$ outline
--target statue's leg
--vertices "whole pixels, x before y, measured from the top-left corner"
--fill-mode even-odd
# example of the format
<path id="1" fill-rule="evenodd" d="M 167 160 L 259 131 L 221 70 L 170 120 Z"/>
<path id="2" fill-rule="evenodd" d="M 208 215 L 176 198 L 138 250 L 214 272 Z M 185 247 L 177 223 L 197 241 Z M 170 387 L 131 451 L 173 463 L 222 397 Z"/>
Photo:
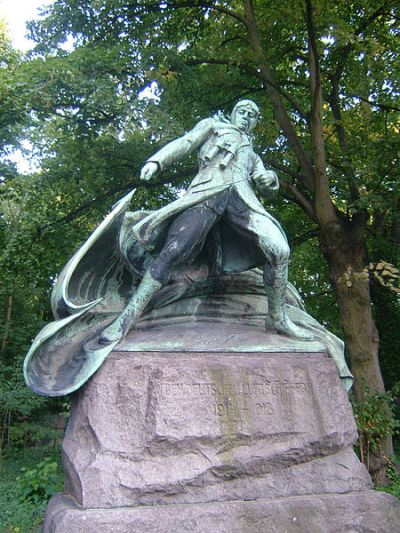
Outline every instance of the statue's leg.
<path id="1" fill-rule="evenodd" d="M 288 279 L 288 267 L 290 251 L 286 238 L 282 230 L 269 216 L 251 211 L 237 196 L 229 206 L 226 215 L 227 222 L 238 229 L 243 234 L 248 233 L 250 241 L 257 245 L 265 257 L 264 281 L 268 302 L 268 313 L 265 323 L 267 331 L 271 330 L 296 338 L 307 340 L 313 338 L 310 333 L 294 324 L 286 314 L 286 291 Z"/>
<path id="2" fill-rule="evenodd" d="M 218 210 L 214 209 L 214 204 L 218 204 L 218 198 L 211 199 L 188 209 L 176 218 L 169 228 L 166 240 L 162 249 L 151 265 L 150 270 L 153 277 L 164 284 L 168 282 L 171 272 L 181 265 L 185 264 L 190 264 L 197 256 L 203 248 L 207 235 L 215 223 L 221 215 Z"/>
<path id="3" fill-rule="evenodd" d="M 274 330 L 285 335 L 305 340 L 311 339 L 312 335 L 307 331 L 295 325 L 289 318 L 286 312 L 286 291 L 288 280 L 288 267 L 290 250 L 285 237 L 281 232 L 280 228 L 274 224 L 274 222 L 267 217 L 256 214 L 251 215 L 252 222 L 258 229 L 258 239 L 259 245 L 265 256 L 266 260 L 264 270 L 264 281 L 268 302 L 268 313 L 265 323 L 267 331 Z"/>
<path id="4" fill-rule="evenodd" d="M 285 335 L 305 340 L 311 339 L 312 335 L 307 331 L 299 327 L 292 322 L 287 315 L 285 302 L 286 296 L 288 265 L 287 261 L 277 259 L 273 255 L 269 254 L 264 271 L 264 281 L 268 302 L 268 314 L 265 321 L 266 331 L 276 331 Z"/>
<path id="5" fill-rule="evenodd" d="M 105 343 L 117 341 L 124 337 L 128 332 L 136 323 L 153 295 L 161 288 L 162 284 L 152 277 L 151 273 L 147 271 L 138 286 L 134 294 L 123 311 L 114 322 L 103 331 L 100 338 L 100 342 Z"/>
<path id="6" fill-rule="evenodd" d="M 171 225 L 164 245 L 160 253 L 145 274 L 124 310 L 111 325 L 102 332 L 100 339 L 102 343 L 114 342 L 124 337 L 140 318 L 150 300 L 168 280 L 173 269 L 192 258 L 201 250 L 206 236 L 219 215 L 205 204 L 200 204 L 187 210 L 176 218 Z"/>

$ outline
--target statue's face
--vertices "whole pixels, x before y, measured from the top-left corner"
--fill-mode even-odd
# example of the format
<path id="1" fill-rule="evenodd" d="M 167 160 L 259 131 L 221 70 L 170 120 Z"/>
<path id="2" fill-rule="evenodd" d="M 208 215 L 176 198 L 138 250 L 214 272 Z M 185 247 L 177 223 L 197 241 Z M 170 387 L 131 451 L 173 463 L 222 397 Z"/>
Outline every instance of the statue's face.
<path id="1" fill-rule="evenodd" d="M 233 112 L 231 118 L 231 122 L 241 130 L 247 133 L 249 133 L 253 130 L 256 125 L 258 120 L 258 116 L 255 110 L 254 110 L 249 107 L 244 106 L 242 107 L 237 107 Z"/>

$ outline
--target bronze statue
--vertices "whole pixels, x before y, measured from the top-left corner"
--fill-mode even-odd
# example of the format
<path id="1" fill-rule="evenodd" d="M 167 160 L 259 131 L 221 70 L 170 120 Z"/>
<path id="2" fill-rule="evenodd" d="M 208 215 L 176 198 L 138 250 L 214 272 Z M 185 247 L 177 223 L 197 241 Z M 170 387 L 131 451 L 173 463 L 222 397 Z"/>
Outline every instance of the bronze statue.
<path id="1" fill-rule="evenodd" d="M 284 339 L 296 351 L 308 344 L 310 351 L 326 350 L 336 363 L 345 388 L 349 391 L 353 378 L 344 360 L 344 343 L 306 313 L 298 293 L 287 280 L 289 249 L 286 237 L 280 225 L 264 208 L 256 196 L 253 187 L 265 196 L 272 195 L 280 188 L 276 174 L 265 168 L 259 156 L 253 151 L 251 133 L 259 119 L 259 109 L 253 101 L 243 99 L 235 106 L 229 120 L 220 114 L 201 121 L 188 133 L 168 144 L 147 161 L 141 172 L 141 179 L 149 180 L 168 166 L 198 150 L 199 170 L 185 194 L 170 204 L 156 211 L 127 211 L 134 190 L 118 202 L 110 213 L 69 261 L 58 278 L 52 294 L 52 308 L 55 319 L 39 333 L 25 359 L 24 372 L 26 382 L 36 393 L 52 396 L 67 394 L 79 388 L 100 366 L 109 353 L 120 343 L 126 343 L 127 351 L 180 351 L 173 334 L 168 342 L 152 343 L 153 325 L 161 316 L 167 325 L 176 319 L 190 321 L 207 321 L 208 317 L 203 310 L 213 298 L 219 301 L 213 311 L 216 322 L 229 323 L 231 328 L 241 324 L 251 328 L 246 338 L 258 338 L 254 343 L 230 346 L 230 350 L 266 352 L 279 349 Z M 263 321 L 267 331 L 281 334 L 274 336 L 263 332 Z M 135 326 L 134 332 L 124 342 L 124 337 Z"/>
<path id="2" fill-rule="evenodd" d="M 159 249 L 157 256 L 148 269 L 125 309 L 115 321 L 103 331 L 100 341 L 105 343 L 119 340 L 135 325 L 152 296 L 167 282 L 173 269 L 179 264 L 191 262 L 203 248 L 210 232 L 213 232 L 214 244 L 219 249 L 212 254 L 221 258 L 218 268 L 220 272 L 239 272 L 262 265 L 264 269 L 264 280 L 268 301 L 268 313 L 265 329 L 302 339 L 310 339 L 312 335 L 297 326 L 289 319 L 285 310 L 285 299 L 288 271 L 289 249 L 285 235 L 279 224 L 268 214 L 255 195 L 253 186 L 266 194 L 278 191 L 279 183 L 275 172 L 266 170 L 260 158 L 253 150 L 250 134 L 258 122 L 259 110 L 256 104 L 250 100 L 242 100 L 237 103 L 233 110 L 229 121 L 217 117 L 203 120 L 184 136 L 168 144 L 147 161 L 141 172 L 141 179 L 149 180 L 160 171 L 197 150 L 199 154 L 199 170 L 185 195 L 165 208 L 151 214 L 132 228 L 140 243 L 147 249 Z M 229 249 L 236 243 L 238 238 L 244 242 L 241 255 L 234 256 Z M 219 238 L 215 238 L 215 234 L 219 229 Z"/>

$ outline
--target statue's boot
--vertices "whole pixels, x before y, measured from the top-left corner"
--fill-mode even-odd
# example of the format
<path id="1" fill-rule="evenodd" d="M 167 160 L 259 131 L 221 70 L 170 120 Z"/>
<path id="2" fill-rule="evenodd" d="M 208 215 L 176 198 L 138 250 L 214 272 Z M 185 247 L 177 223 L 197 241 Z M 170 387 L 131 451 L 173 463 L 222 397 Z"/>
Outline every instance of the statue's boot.
<path id="1" fill-rule="evenodd" d="M 117 341 L 123 338 L 139 319 L 152 296 L 161 288 L 162 284 L 151 276 L 150 272 L 147 271 L 141 281 L 132 297 L 123 311 L 116 320 L 104 329 L 99 339 L 101 343 L 109 343 Z"/>
<path id="2" fill-rule="evenodd" d="M 265 321 L 265 326 L 267 331 L 275 331 L 278 333 L 303 340 L 310 340 L 314 337 L 311 333 L 295 325 L 286 314 L 286 298 L 287 276 L 288 269 L 286 265 L 281 265 L 276 268 L 273 273 L 264 274 L 265 285 L 268 302 L 268 314 Z"/>

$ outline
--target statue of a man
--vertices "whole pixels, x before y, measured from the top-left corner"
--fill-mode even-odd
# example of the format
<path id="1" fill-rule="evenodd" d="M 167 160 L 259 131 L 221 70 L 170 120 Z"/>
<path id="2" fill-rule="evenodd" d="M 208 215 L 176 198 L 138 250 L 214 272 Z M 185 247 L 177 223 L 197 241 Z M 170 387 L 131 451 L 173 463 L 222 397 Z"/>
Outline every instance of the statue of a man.
<path id="1" fill-rule="evenodd" d="M 263 265 L 265 286 L 268 302 L 268 313 L 265 329 L 301 339 L 310 339 L 310 334 L 297 326 L 288 318 L 285 309 L 285 297 L 288 273 L 289 249 L 285 235 L 279 224 L 266 211 L 255 195 L 253 185 L 263 193 L 270 193 L 278 190 L 279 184 L 276 174 L 270 170 L 266 170 L 260 158 L 253 150 L 250 135 L 259 118 L 259 108 L 250 99 L 237 102 L 229 121 L 219 116 L 203 120 L 185 135 L 169 143 L 148 160 L 141 172 L 141 179 L 148 180 L 171 164 L 180 160 L 197 150 L 199 154 L 199 171 L 184 196 L 167 206 L 147 216 L 131 228 L 143 248 L 158 251 L 129 302 L 117 319 L 102 332 L 100 342 L 109 343 L 123 338 L 139 319 L 151 297 L 168 281 L 172 271 L 178 267 L 192 262 L 202 250 L 209 235 L 218 224 L 227 229 L 219 232 L 219 239 L 214 239 L 215 249 L 211 253 L 229 256 L 231 246 L 237 238 L 246 244 L 241 251 L 224 263 L 230 266 L 220 269 L 221 272 L 238 272 Z M 223 256 L 220 264 L 224 264 Z"/>

